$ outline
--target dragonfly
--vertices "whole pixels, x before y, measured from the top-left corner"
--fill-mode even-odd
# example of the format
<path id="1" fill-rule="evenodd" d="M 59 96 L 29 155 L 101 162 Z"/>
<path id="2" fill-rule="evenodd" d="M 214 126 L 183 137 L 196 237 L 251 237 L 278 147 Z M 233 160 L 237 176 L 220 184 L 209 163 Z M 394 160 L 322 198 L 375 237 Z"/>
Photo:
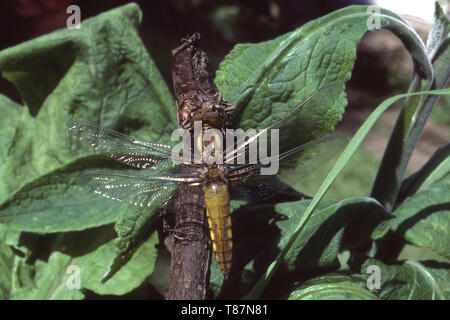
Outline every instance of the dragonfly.
<path id="1" fill-rule="evenodd" d="M 95 170 L 83 172 L 79 181 L 91 191 L 106 198 L 131 204 L 141 208 L 163 207 L 179 189 L 194 186 L 202 186 L 206 216 L 213 250 L 221 271 L 227 279 L 231 270 L 233 246 L 232 223 L 229 204 L 231 199 L 258 201 L 270 199 L 286 189 L 286 184 L 294 186 L 310 173 L 336 155 L 342 148 L 343 137 L 338 135 L 321 137 L 305 144 L 295 145 L 297 140 L 292 134 L 292 128 L 296 125 L 303 108 L 322 102 L 334 87 L 330 85 L 317 89 L 300 104 L 252 136 L 240 139 L 223 150 L 224 131 L 213 139 L 195 139 L 193 148 L 199 149 L 200 159 L 193 161 L 192 157 L 173 153 L 170 145 L 149 142 L 133 138 L 123 134 L 88 121 L 76 120 L 69 126 L 68 131 L 74 139 L 89 146 L 95 151 L 136 170 L 132 172 Z M 265 159 L 258 157 L 253 161 L 237 161 L 241 159 L 251 159 L 251 145 L 261 137 L 272 136 L 275 128 L 278 135 L 279 152 Z M 276 175 L 268 175 L 262 174 L 272 161 L 278 161 L 279 169 Z M 211 127 L 211 123 L 218 122 L 219 113 L 214 117 L 214 112 L 208 114 L 205 127 Z M 218 154 L 222 161 L 213 162 L 205 160 L 212 155 L 217 158 Z M 181 170 L 183 165 L 192 167 L 188 174 Z M 267 147 L 274 143 L 271 139 Z"/>

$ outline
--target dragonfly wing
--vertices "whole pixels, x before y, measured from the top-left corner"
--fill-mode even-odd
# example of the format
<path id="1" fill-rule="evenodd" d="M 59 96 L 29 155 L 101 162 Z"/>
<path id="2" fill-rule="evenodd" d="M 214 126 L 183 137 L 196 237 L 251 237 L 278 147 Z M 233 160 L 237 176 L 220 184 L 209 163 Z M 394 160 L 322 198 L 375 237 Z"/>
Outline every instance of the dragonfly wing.
<path id="1" fill-rule="evenodd" d="M 240 137 L 234 145 L 227 148 L 224 153 L 224 163 L 231 164 L 239 163 L 240 159 L 251 159 L 249 152 L 256 149 L 251 147 L 252 143 L 256 145 L 261 149 L 261 141 L 266 141 L 268 145 L 264 146 L 264 150 L 272 150 L 272 142 L 277 144 L 274 150 L 279 150 L 279 154 L 283 153 L 297 146 L 296 142 L 300 132 L 308 132 L 308 123 L 305 123 L 303 109 L 309 110 L 321 107 L 330 101 L 331 97 L 335 97 L 341 92 L 340 84 L 328 84 L 316 90 L 300 104 L 282 115 L 275 121 L 265 128 L 256 133 L 250 137 L 246 136 Z M 304 139 L 301 143 L 305 143 Z"/>
<path id="2" fill-rule="evenodd" d="M 294 187 L 298 185 L 303 179 L 335 157 L 339 152 L 343 150 L 347 140 L 344 136 L 338 135 L 333 135 L 314 140 L 308 143 L 293 148 L 277 156 L 269 157 L 263 164 L 259 161 L 255 164 L 248 164 L 229 166 L 228 176 L 231 182 L 237 183 L 240 181 L 246 181 L 251 182 L 263 179 L 271 180 L 275 174 L 278 179 L 287 184 Z M 274 183 L 276 179 L 269 183 L 269 187 L 259 187 L 267 190 L 283 190 L 279 184 Z M 270 173 L 263 169 L 271 168 Z M 256 185 L 262 184 L 257 182 Z"/>
<path id="3" fill-rule="evenodd" d="M 246 182 L 240 183 L 231 183 L 230 192 L 231 198 L 234 200 L 242 200 L 254 202 L 257 201 L 265 201 L 277 196 L 297 197 L 301 195 L 293 189 L 276 178 L 272 176 L 271 177 L 263 176 L 255 176 L 250 178 Z"/>
<path id="4" fill-rule="evenodd" d="M 179 183 L 196 183 L 201 180 L 192 175 L 172 175 L 168 176 L 136 175 L 112 171 L 87 171 L 82 173 L 78 179 L 77 183 L 87 187 L 90 191 L 103 197 L 121 202 L 126 202 L 138 207 L 146 208 L 153 207 L 162 207 L 176 190 Z"/>
<path id="5" fill-rule="evenodd" d="M 89 145 L 95 151 L 108 156 L 115 160 L 132 167 L 142 169 L 154 167 L 164 161 L 172 158 L 171 152 L 172 147 L 167 145 L 148 142 L 132 138 L 116 131 L 98 126 L 97 124 L 86 121 L 75 120 L 68 128 L 68 132 L 77 140 Z"/>
<path id="6" fill-rule="evenodd" d="M 282 181 L 294 187 L 298 185 L 303 179 L 321 167 L 325 166 L 330 161 L 336 157 L 344 148 L 348 140 L 345 136 L 339 135 L 332 135 L 311 141 L 305 145 L 300 146 L 287 151 L 280 155 L 279 170 L 277 177 Z"/>

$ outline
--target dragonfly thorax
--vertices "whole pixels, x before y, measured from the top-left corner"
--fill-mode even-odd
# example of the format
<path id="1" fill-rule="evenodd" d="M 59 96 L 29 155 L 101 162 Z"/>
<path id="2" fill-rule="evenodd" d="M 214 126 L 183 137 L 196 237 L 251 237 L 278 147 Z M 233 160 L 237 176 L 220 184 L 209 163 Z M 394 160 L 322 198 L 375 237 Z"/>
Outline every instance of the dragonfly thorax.
<path id="1" fill-rule="evenodd" d="M 201 168 L 200 176 L 206 181 L 227 181 L 226 177 L 227 175 L 227 170 L 225 166 L 223 165 L 214 164 L 210 165 L 205 165 L 205 166 Z"/>
<path id="2" fill-rule="evenodd" d="M 224 107 L 221 103 L 222 99 L 220 94 L 208 99 L 203 99 L 201 108 L 196 109 L 192 112 L 191 119 L 191 125 L 193 126 L 196 121 L 201 121 L 202 127 L 207 128 L 223 128 L 225 125 L 227 117 Z"/>

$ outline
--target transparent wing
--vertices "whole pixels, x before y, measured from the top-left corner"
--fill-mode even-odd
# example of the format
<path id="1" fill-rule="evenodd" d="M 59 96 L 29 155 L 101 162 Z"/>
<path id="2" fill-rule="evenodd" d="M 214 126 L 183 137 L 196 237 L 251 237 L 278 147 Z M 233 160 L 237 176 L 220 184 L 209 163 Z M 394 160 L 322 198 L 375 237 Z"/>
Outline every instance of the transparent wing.
<path id="1" fill-rule="evenodd" d="M 266 141 L 267 145 L 265 147 L 266 150 L 272 150 L 272 135 L 273 137 L 273 142 L 277 144 L 280 155 L 298 146 L 295 141 L 297 140 L 299 123 L 302 123 L 301 118 L 301 112 L 304 108 L 313 109 L 317 106 L 322 106 L 329 102 L 332 96 L 334 98 L 340 91 L 340 84 L 330 84 L 316 90 L 299 105 L 286 113 L 267 127 L 249 137 L 240 137 L 236 143 L 232 146 L 227 148 L 224 153 L 224 163 L 229 164 L 244 163 L 244 158 L 247 162 L 251 158 L 252 147 L 256 146 L 260 147 L 260 141 Z"/>
<path id="2" fill-rule="evenodd" d="M 244 182 L 240 181 L 235 183 L 231 182 L 230 187 L 230 194 L 232 199 L 237 200 L 242 200 L 254 202 L 255 201 L 264 201 L 280 195 L 288 197 L 295 197 L 297 198 L 302 195 L 273 176 L 269 177 L 265 176 L 253 176 Z"/>
<path id="3" fill-rule="evenodd" d="M 151 168 L 166 160 L 173 158 L 171 153 L 172 147 L 164 144 L 152 143 L 132 138 L 116 131 L 98 126 L 97 124 L 86 121 L 75 120 L 69 127 L 68 131 L 75 139 L 89 145 L 93 150 L 108 156 L 115 160 L 132 167 L 142 169 Z M 183 161 L 183 159 L 177 158 L 178 161 Z"/>
<path id="4" fill-rule="evenodd" d="M 348 140 L 345 136 L 339 135 L 334 135 L 317 139 L 304 145 L 292 149 L 280 155 L 280 163 L 279 172 L 276 176 L 283 182 L 295 187 L 306 177 L 321 167 L 325 166 L 330 161 L 337 158 L 336 157 L 344 148 Z"/>
<path id="5" fill-rule="evenodd" d="M 162 207 L 177 188 L 179 183 L 193 184 L 198 183 L 202 180 L 194 175 L 179 174 L 154 176 L 150 175 L 126 174 L 114 171 L 86 171 L 79 176 L 77 183 L 87 187 L 90 191 L 103 197 L 121 202 L 127 202 L 138 207 Z"/>
<path id="6" fill-rule="evenodd" d="M 228 166 L 228 177 L 231 183 L 237 185 L 237 189 L 242 194 L 248 193 L 248 200 L 264 200 L 286 192 L 286 186 L 282 183 L 295 187 L 306 177 L 335 157 L 344 148 L 347 141 L 346 137 L 338 135 L 333 135 L 314 140 L 306 144 L 295 147 L 283 153 L 278 157 L 270 157 L 268 162 L 262 163 Z M 261 169 L 267 168 L 271 166 L 277 167 L 278 162 L 278 169 L 274 180 L 274 175 L 264 175 Z M 237 184 L 242 183 L 242 185 Z"/>

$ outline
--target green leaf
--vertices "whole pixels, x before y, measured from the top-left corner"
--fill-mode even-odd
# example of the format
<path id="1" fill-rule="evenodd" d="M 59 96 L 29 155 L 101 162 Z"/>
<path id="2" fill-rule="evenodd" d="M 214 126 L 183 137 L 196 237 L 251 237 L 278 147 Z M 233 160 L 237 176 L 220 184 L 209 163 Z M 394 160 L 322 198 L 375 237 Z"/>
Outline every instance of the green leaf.
<path id="1" fill-rule="evenodd" d="M 106 283 L 102 282 L 103 277 L 117 255 L 117 248 L 114 240 L 102 246 L 91 254 L 79 259 L 74 259 L 74 264 L 80 264 L 83 273 L 87 278 L 85 283 L 82 283 L 83 288 L 89 289 L 99 294 L 107 294 L 122 295 L 131 291 L 143 283 L 146 278 L 150 276 L 153 272 L 157 256 L 157 250 L 155 246 L 158 242 L 158 237 L 157 233 L 153 232 L 148 240 L 144 241 L 135 251 L 133 255 Z"/>
<path id="2" fill-rule="evenodd" d="M 114 230 L 110 227 L 102 227 L 79 232 L 59 234 L 51 243 L 50 256 L 46 261 L 39 259 L 32 264 L 22 259 L 15 271 L 13 288 L 11 294 L 11 298 L 16 299 L 81 299 L 84 295 L 83 291 L 87 289 L 101 295 L 123 295 L 138 287 L 153 271 L 157 253 L 155 246 L 158 241 L 156 232 L 137 249 L 132 258 L 106 283 L 101 283 L 102 277 L 115 257 Z M 78 275 L 80 287 L 76 287 Z"/>
<path id="3" fill-rule="evenodd" d="M 134 207 L 129 206 L 128 210 L 125 210 L 115 225 L 115 229 L 118 236 L 114 243 L 116 247 L 116 254 L 114 259 L 107 272 L 103 275 L 102 282 L 106 282 L 124 265 L 131 259 L 137 249 L 142 245 L 142 241 L 146 239 L 148 235 L 155 231 L 155 224 L 160 216 L 158 213 L 162 212 L 166 199 L 155 199 L 151 207 L 145 210 L 140 210 Z"/>
<path id="4" fill-rule="evenodd" d="M 5 242 L 0 239 L 0 300 L 4 300 L 9 298 L 9 296 L 11 289 L 11 280 L 13 268 L 14 260 L 14 253 L 12 249 Z M 1 224 L 0 226 L 0 232 L 1 230 Z"/>
<path id="5" fill-rule="evenodd" d="M 430 30 L 427 41 L 427 51 L 429 56 L 433 59 L 437 53 L 439 49 L 446 39 L 446 38 L 450 31 L 450 23 L 447 17 L 440 6 L 439 2 L 435 1 L 435 11 L 431 29 Z"/>
<path id="6" fill-rule="evenodd" d="M 421 191 L 425 189 L 430 185 L 445 177 L 450 171 L 450 143 L 437 150 L 423 166 L 421 169 L 406 179 L 402 184 L 397 201 L 401 203 L 405 199 L 413 195 L 418 191 Z"/>
<path id="7" fill-rule="evenodd" d="M 0 224 L 0 243 L 3 243 L 10 246 L 16 246 L 18 245 L 20 240 L 21 232 L 7 227 L 6 225 Z"/>
<path id="8" fill-rule="evenodd" d="M 362 141 L 382 113 L 396 101 L 404 97 L 416 95 L 420 95 L 429 94 L 433 95 L 446 94 L 450 94 L 450 89 L 443 89 L 441 90 L 427 91 L 398 95 L 387 99 L 380 104 L 371 114 L 356 133 L 345 148 L 326 178 L 310 203 L 298 224 L 295 231 L 282 249 L 278 256 L 267 269 L 247 298 L 251 298 L 255 299 L 259 297 L 278 267 L 282 262 L 284 257 L 307 224 L 306 224 L 315 209 L 329 188 Z M 378 234 L 380 236 L 382 232 Z"/>
<path id="9" fill-rule="evenodd" d="M 0 206 L 0 223 L 5 223 L 11 228 L 23 231 L 46 233 L 81 230 L 114 222 L 126 210 L 126 206 L 114 201 L 107 201 L 101 197 L 89 193 L 76 184 L 76 180 L 82 170 L 90 168 L 94 169 L 103 168 L 107 166 L 118 167 L 106 159 L 94 156 L 79 159 L 24 185 Z"/>
<path id="10" fill-rule="evenodd" d="M 344 237 L 351 237 L 352 244 L 356 246 L 363 241 L 370 239 L 373 233 L 376 233 L 377 226 L 385 219 L 389 217 L 375 200 L 368 198 L 351 198 L 340 201 L 332 203 L 326 201 L 311 217 L 309 224 L 303 230 L 292 245 L 284 258 L 284 263 L 288 270 L 303 270 L 334 265 L 338 264 L 338 254 Z M 295 229 L 311 201 L 303 201 L 301 206 L 294 202 L 277 205 L 276 207 L 281 215 L 286 215 L 291 219 L 278 222 L 278 225 L 283 233 L 278 246 L 283 249 L 295 232 Z M 358 229 L 353 227 L 353 223 L 360 224 Z M 353 230 L 345 230 L 350 226 Z"/>
<path id="11" fill-rule="evenodd" d="M 422 191 L 429 187 L 431 185 L 439 181 L 444 178 L 450 173 L 450 144 L 444 147 L 446 148 L 442 148 L 436 151 L 435 155 L 436 154 L 440 151 L 446 152 L 448 153 L 446 158 L 436 166 L 436 168 L 430 173 L 426 179 L 420 186 L 418 190 L 418 191 Z"/>
<path id="12" fill-rule="evenodd" d="M 367 30 L 367 20 L 373 17 L 366 6 L 350 6 L 310 22 L 294 31 L 269 41 L 256 44 L 238 44 L 222 62 L 214 80 L 226 99 L 239 107 L 232 115 L 232 126 L 245 130 L 249 128 L 261 128 L 269 124 L 286 112 L 301 103 L 306 97 L 317 89 L 329 83 L 340 83 L 340 93 L 335 97 L 328 97 L 326 103 L 304 106 L 299 117 L 299 122 L 294 136 L 302 143 L 310 141 L 315 138 L 329 134 L 340 119 L 346 104 L 346 99 L 343 85 L 350 77 L 356 55 L 356 47 L 361 37 Z M 431 65 L 426 55 L 425 48 L 420 38 L 409 25 L 393 12 L 382 9 L 380 16 L 380 27 L 389 29 L 400 38 L 425 73 L 432 75 Z"/>
<path id="13" fill-rule="evenodd" d="M 414 245 L 410 244 L 404 244 L 403 242 L 400 252 L 397 257 L 397 260 L 414 260 L 418 261 L 429 260 L 433 260 L 437 262 L 450 263 L 450 260 L 443 257 L 439 255 L 431 249 L 424 247 L 418 247 Z"/>
<path id="14" fill-rule="evenodd" d="M 450 265 L 439 265 L 429 262 L 419 262 L 411 260 L 400 263 L 402 264 L 387 265 L 375 259 L 369 259 L 362 264 L 361 273 L 368 277 L 370 274 L 365 273 L 368 266 L 377 266 L 380 271 L 380 288 L 376 293 L 381 299 L 394 300 L 443 300 L 448 299 L 450 284 Z"/>
<path id="15" fill-rule="evenodd" d="M 293 291 L 289 296 L 288 300 L 378 300 L 378 297 L 371 292 L 366 287 L 366 282 L 359 277 L 355 278 L 350 276 L 337 274 L 329 274 L 305 282 L 298 288 Z"/>
<path id="16" fill-rule="evenodd" d="M 440 255 L 448 259 L 450 258 L 450 172 L 445 177 L 409 198 L 398 208 L 393 212 L 396 217 L 392 222 L 392 229 L 407 240 L 417 246 L 429 248 Z"/>
<path id="17" fill-rule="evenodd" d="M 353 198 L 340 201 L 325 200 L 313 214 L 307 226 L 293 244 L 284 258 L 281 278 L 291 277 L 296 274 L 321 268 L 339 268 L 338 254 L 344 241 L 355 246 L 377 233 L 377 228 L 383 220 L 389 217 L 374 199 L 366 198 Z M 233 211 L 233 238 L 234 242 L 233 267 L 237 270 L 243 269 L 237 277 L 230 279 L 229 292 L 223 292 L 226 298 L 236 298 L 237 293 L 241 295 L 249 290 L 249 286 L 253 284 L 291 238 L 308 205 L 310 200 L 288 202 L 275 205 L 247 205 Z M 213 264 L 211 282 L 219 288 L 220 277 L 212 277 L 219 273 L 218 267 Z M 265 235 L 263 237 L 254 235 Z"/>
<path id="18" fill-rule="evenodd" d="M 377 199 L 385 206 L 388 211 L 391 211 L 398 205 L 397 198 L 406 169 L 417 142 L 422 134 L 424 127 L 440 96 L 433 95 L 420 97 L 416 96 L 411 96 L 405 99 L 402 109 L 396 122 L 389 140 L 380 166 L 372 188 L 371 196 Z M 433 26 L 430 32 L 430 37 L 427 43 L 427 52 L 433 63 L 434 77 L 427 77 L 428 81 L 424 81 L 425 76 L 423 75 L 422 70 L 415 69 L 415 74 L 413 80 L 410 85 L 408 92 L 412 92 L 422 88 L 422 90 L 439 89 L 446 88 L 450 77 L 450 52 L 449 21 L 436 2 L 436 13 Z"/>
<path id="19" fill-rule="evenodd" d="M 165 199 L 160 199 L 159 203 L 154 202 L 149 210 L 140 210 L 132 206 L 108 200 L 83 190 L 75 183 L 82 169 L 94 169 L 107 166 L 118 167 L 118 165 L 98 156 L 91 156 L 76 160 L 66 166 L 38 179 L 22 188 L 0 207 L 0 222 L 7 223 L 9 227 L 18 230 L 45 233 L 82 230 L 92 227 L 117 222 L 115 228 L 119 237 L 113 242 L 116 248 L 114 260 L 109 270 L 104 270 L 103 275 L 108 279 L 124 265 L 129 261 L 137 249 L 153 230 L 155 219 L 160 216 L 154 213 L 158 213 Z M 64 214 L 59 213 L 64 208 Z"/>
<path id="20" fill-rule="evenodd" d="M 59 252 L 54 252 L 49 258 L 47 262 L 39 261 L 33 266 L 28 265 L 23 258 L 20 260 L 17 267 L 16 272 L 17 273 L 14 277 L 16 281 L 20 281 L 20 284 L 14 286 L 10 295 L 10 299 L 29 300 L 58 300 L 81 299 L 85 296 L 80 290 L 74 289 L 70 289 L 65 282 L 67 272 L 71 262 L 71 258 Z"/>
<path id="21" fill-rule="evenodd" d="M 9 102 L 9 110 L 5 115 L 5 127 L 2 126 L 2 137 L 0 145 L 0 201 L 29 182 L 60 168 L 68 162 L 88 152 L 76 146 L 70 148 L 72 142 L 66 133 L 67 123 L 74 119 L 90 120 L 106 127 L 111 127 L 127 134 L 152 141 L 167 141 L 175 124 L 174 102 L 170 92 L 147 52 L 136 30 L 141 20 L 141 12 L 136 4 L 130 4 L 85 20 L 78 30 L 63 29 L 4 50 L 0 52 L 0 69 L 5 77 L 15 84 L 21 94 L 25 107 L 21 109 Z M 7 100 L 2 96 L 1 102 Z M 2 104 L 1 111 L 6 108 Z"/>
<path id="22" fill-rule="evenodd" d="M 25 112 L 23 108 L 7 98 L 7 97 L 0 95 L 0 113 L 3 115 L 0 118 L 0 177 L 4 177 L 0 181 L 0 201 L 4 200 L 15 187 L 8 185 L 11 184 L 17 185 L 17 180 L 6 180 L 5 177 L 10 177 L 10 172 L 8 171 L 7 164 L 9 162 L 8 155 L 14 147 L 17 136 L 17 128 L 21 121 Z"/>
<path id="23" fill-rule="evenodd" d="M 131 216 L 136 218 L 136 225 L 127 232 L 125 226 L 118 225 L 121 231 L 119 241 L 125 239 L 130 243 L 125 247 L 136 255 L 146 242 L 143 238 L 133 239 L 138 231 L 142 233 L 141 227 L 152 212 L 143 215 L 133 209 L 88 193 L 74 183 L 79 173 L 90 168 L 109 168 L 113 165 L 104 159 L 86 156 L 93 151 L 74 143 L 66 133 L 67 124 L 76 119 L 89 120 L 145 140 L 163 142 L 169 141 L 171 131 L 176 128 L 174 102 L 170 92 L 147 52 L 136 30 L 142 18 L 142 14 L 136 4 L 129 4 L 83 21 L 79 30 L 60 30 L 0 52 L 0 70 L 18 89 L 26 106 L 21 107 L 0 95 L 1 126 L 0 153 L 0 221 L 15 229 L 44 233 L 79 230 L 107 224 Z M 113 251 L 109 265 L 123 255 L 123 251 Z M 63 266 L 67 256 L 54 256 L 54 266 L 61 261 Z M 133 258 L 129 255 L 126 261 L 120 261 L 126 268 Z M 105 286 L 114 285 L 115 274 Z M 117 243 L 111 240 L 111 251 Z M 128 238 L 122 236 L 128 232 Z M 101 275 L 107 271 L 106 266 Z"/>
<path id="24" fill-rule="evenodd" d="M 14 271 L 17 264 L 20 258 L 18 254 L 22 252 L 24 248 L 22 247 L 19 248 L 19 244 L 21 232 L 13 230 L 4 225 L 0 224 L 0 300 L 9 299 L 11 292 L 13 283 L 12 280 L 14 275 Z M 23 253 L 22 259 L 25 255 Z M 14 247 L 16 251 L 13 250 Z"/>

